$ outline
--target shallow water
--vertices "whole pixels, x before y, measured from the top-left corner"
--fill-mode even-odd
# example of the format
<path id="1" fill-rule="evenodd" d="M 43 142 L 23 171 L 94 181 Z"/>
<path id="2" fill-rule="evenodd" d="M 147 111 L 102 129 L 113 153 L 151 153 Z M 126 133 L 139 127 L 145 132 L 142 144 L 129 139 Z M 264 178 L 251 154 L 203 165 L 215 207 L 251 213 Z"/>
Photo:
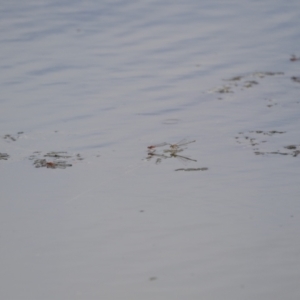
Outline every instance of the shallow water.
<path id="1" fill-rule="evenodd" d="M 299 83 L 291 77 L 299 77 L 300 60 L 290 61 L 291 55 L 300 56 L 300 1 L 192 1 L 87 1 L 30 1 L 7 2 L 1 6 L 0 96 L 1 240 L 1 299 L 276 299 L 298 299 L 300 272 L 299 136 L 300 114 Z M 163 142 L 174 144 L 182 139 L 195 140 L 174 157 L 165 158 L 169 146 L 159 147 L 150 158 L 146 147 Z M 63 157 L 55 157 L 53 151 L 59 152 Z M 38 164 L 46 159 L 47 164 Z"/>

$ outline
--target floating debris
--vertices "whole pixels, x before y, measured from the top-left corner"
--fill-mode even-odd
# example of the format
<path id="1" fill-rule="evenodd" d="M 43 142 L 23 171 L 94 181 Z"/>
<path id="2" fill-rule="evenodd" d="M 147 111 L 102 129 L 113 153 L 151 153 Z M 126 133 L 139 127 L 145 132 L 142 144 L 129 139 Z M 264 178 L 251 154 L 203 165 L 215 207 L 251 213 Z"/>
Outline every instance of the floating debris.
<path id="1" fill-rule="evenodd" d="M 16 138 L 15 138 L 9 134 L 6 134 L 3 138 L 7 140 L 14 141 L 16 141 Z"/>
<path id="2" fill-rule="evenodd" d="M 208 92 L 224 94 L 233 93 L 237 89 L 243 90 L 246 88 L 250 88 L 259 84 L 260 83 L 256 80 L 251 79 L 254 78 L 263 78 L 269 76 L 284 75 L 284 73 L 282 72 L 255 72 L 244 75 L 235 76 L 229 79 L 225 79 L 223 80 L 229 83 L 225 85 L 220 87 L 215 88 L 209 91 Z"/>
<path id="3" fill-rule="evenodd" d="M 246 81 L 243 86 L 244 87 L 249 88 L 253 86 L 253 85 L 257 85 L 260 84 L 256 81 L 252 80 L 253 81 Z"/>
<path id="4" fill-rule="evenodd" d="M 149 278 L 150 281 L 154 281 L 158 279 L 158 278 L 154 276 Z"/>
<path id="5" fill-rule="evenodd" d="M 205 167 L 201 167 L 203 168 L 183 168 L 177 169 L 174 171 L 205 171 L 209 169 Z"/>
<path id="6" fill-rule="evenodd" d="M 62 151 L 57 151 L 59 152 L 53 151 L 49 152 L 44 155 L 39 151 L 35 151 L 30 157 L 29 155 L 29 160 L 34 160 L 34 161 L 33 165 L 37 168 L 45 167 L 48 168 L 55 169 L 57 168 L 64 169 L 72 166 L 72 161 L 79 160 L 83 160 L 83 158 L 80 154 L 76 154 L 75 156 L 70 155 L 66 152 Z M 52 160 L 48 160 L 43 157 L 47 157 L 51 159 Z"/>
<path id="7" fill-rule="evenodd" d="M 297 146 L 295 145 L 288 145 L 290 146 L 285 146 L 286 149 L 292 150 L 297 149 Z"/>
<path id="8" fill-rule="evenodd" d="M 9 157 L 9 155 L 5 153 L 0 153 L 0 160 L 7 160 Z"/>
<path id="9" fill-rule="evenodd" d="M 80 156 L 82 155 L 78 154 L 76 156 L 77 160 L 83 160 L 84 158 Z M 97 155 L 97 157 L 98 157 L 98 156 Z"/>
<path id="10" fill-rule="evenodd" d="M 3 136 L 3 139 L 7 140 L 8 142 L 15 141 L 19 138 L 20 135 L 24 133 L 25 132 L 18 132 L 16 136 L 10 135 L 12 134 L 7 134 Z"/>
<path id="11" fill-rule="evenodd" d="M 278 104 L 277 102 L 276 102 L 272 99 L 264 99 L 266 100 L 268 104 L 266 106 L 270 108 Z"/>
<path id="12" fill-rule="evenodd" d="M 284 72 L 256 72 L 252 73 L 252 76 L 256 77 L 263 78 L 266 76 L 284 75 Z"/>
<path id="13" fill-rule="evenodd" d="M 290 154 L 288 153 L 281 152 L 279 151 L 267 152 L 263 152 L 255 151 L 254 153 L 257 155 L 273 154 L 288 155 Z"/>
<path id="14" fill-rule="evenodd" d="M 44 167 L 54 169 L 59 168 L 64 169 L 73 165 L 71 164 L 70 164 L 65 161 L 48 161 L 45 159 L 36 159 L 34 162 L 35 167 L 37 168 Z"/>
<path id="15" fill-rule="evenodd" d="M 41 167 L 52 169 L 57 169 L 55 168 L 64 169 L 70 167 L 75 164 L 75 163 L 84 159 L 80 153 L 71 154 L 65 151 L 49 151 L 45 152 L 39 151 L 35 151 L 30 154 L 26 155 L 26 158 L 32 162 L 34 167 L 39 168 L 43 168 Z M 2 137 L 5 142 L 10 143 L 14 142 L 19 143 L 18 139 L 25 133 L 22 131 L 20 131 L 15 134 L 6 134 L 0 136 L 0 141 Z M 7 153 L 0 153 L 0 160 L 7 160 L 11 156 Z M 22 150 L 22 147 L 17 148 Z"/>
<path id="16" fill-rule="evenodd" d="M 268 139 L 263 138 L 263 139 L 258 138 L 261 136 L 267 137 L 271 137 L 274 135 L 280 135 L 285 133 L 285 131 L 275 131 L 277 130 L 267 131 L 258 130 L 254 131 L 250 131 L 245 133 L 241 132 L 239 134 L 240 136 L 235 137 L 237 143 L 242 144 L 246 143 L 251 146 L 255 155 L 266 155 L 270 154 L 285 155 L 283 156 L 289 155 L 295 157 L 297 157 L 300 153 L 300 145 L 294 145 L 282 146 L 282 150 L 268 151 L 264 151 L 260 148 L 261 144 L 265 144 L 268 143 Z"/>
<path id="17" fill-rule="evenodd" d="M 230 81 L 239 81 L 244 77 L 242 76 L 237 76 L 233 77 L 227 80 Z"/>
<path id="18" fill-rule="evenodd" d="M 290 61 L 295 62 L 295 61 L 299 61 L 300 59 L 300 57 L 296 57 L 293 53 L 293 55 L 291 55 Z"/>
<path id="19" fill-rule="evenodd" d="M 300 83 L 300 77 L 293 76 L 293 77 L 290 78 L 295 82 Z"/>
<path id="20" fill-rule="evenodd" d="M 291 153 L 290 154 L 295 157 L 299 155 L 300 153 L 300 145 L 290 145 L 283 147 L 288 150 L 293 150 L 289 152 Z"/>
<path id="21" fill-rule="evenodd" d="M 269 131 L 264 131 L 259 130 L 255 131 L 250 131 L 250 133 L 254 133 L 266 135 L 271 136 L 275 134 L 283 134 L 287 132 L 283 131 L 275 131 L 277 130 Z"/>
<path id="22" fill-rule="evenodd" d="M 51 151 L 53 152 L 50 152 L 44 155 L 44 157 L 60 158 L 68 158 L 72 157 L 70 155 L 66 155 L 67 152 L 57 152 Z"/>
<path id="23" fill-rule="evenodd" d="M 223 87 L 215 89 L 215 90 L 212 91 L 214 92 L 223 94 L 228 93 L 233 93 L 233 91 L 232 91 L 230 86 L 223 86 Z"/>

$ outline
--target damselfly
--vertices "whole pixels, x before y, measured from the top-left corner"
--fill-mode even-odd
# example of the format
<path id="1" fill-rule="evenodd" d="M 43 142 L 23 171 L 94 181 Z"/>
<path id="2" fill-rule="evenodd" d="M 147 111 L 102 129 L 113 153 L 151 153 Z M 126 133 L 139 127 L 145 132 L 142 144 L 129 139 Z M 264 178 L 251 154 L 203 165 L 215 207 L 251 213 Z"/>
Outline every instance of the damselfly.
<path id="1" fill-rule="evenodd" d="M 178 149 L 183 146 L 187 145 L 191 143 L 196 142 L 196 140 L 190 141 L 186 141 L 188 140 L 184 139 L 179 142 L 175 144 L 169 144 L 170 148 L 173 149 Z"/>
<path id="2" fill-rule="evenodd" d="M 165 142 L 163 143 L 157 144 L 148 146 L 147 148 L 150 150 L 152 150 L 158 147 L 160 147 L 164 146 L 169 145 L 169 144 Z"/>
<path id="3" fill-rule="evenodd" d="M 184 162 L 193 161 L 193 162 L 197 162 L 198 161 L 185 156 L 179 155 L 175 153 L 171 153 L 170 156 L 171 157 L 177 158 Z"/>
<path id="4" fill-rule="evenodd" d="M 170 153 L 171 156 L 180 152 L 184 151 L 184 149 L 187 149 L 182 147 L 185 146 L 191 143 L 195 142 L 195 140 L 191 141 L 188 141 L 185 139 L 175 144 L 169 144 L 169 148 L 164 150 L 165 153 Z"/>
<path id="5" fill-rule="evenodd" d="M 147 148 L 151 150 L 156 148 L 159 147 L 166 146 L 167 144 L 170 148 L 171 149 L 179 149 L 181 147 L 189 144 L 195 142 L 195 140 L 191 141 L 186 141 L 188 140 L 184 139 L 179 142 L 174 144 L 172 144 L 165 142 L 157 144 L 152 145 L 147 147 Z"/>

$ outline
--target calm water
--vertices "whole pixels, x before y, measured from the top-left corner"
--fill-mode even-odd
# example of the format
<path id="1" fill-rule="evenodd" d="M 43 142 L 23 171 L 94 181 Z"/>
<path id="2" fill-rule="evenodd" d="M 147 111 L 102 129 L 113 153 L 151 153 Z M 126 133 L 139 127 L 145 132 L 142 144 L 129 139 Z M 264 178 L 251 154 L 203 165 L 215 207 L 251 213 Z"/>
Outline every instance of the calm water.
<path id="1" fill-rule="evenodd" d="M 127 1 L 5 1 L 0 7 L 0 89 L 0 196 L 1 244 L 0 299 L 262 299 L 300 299 L 300 202 L 300 142 L 299 138 L 300 118 L 300 7 L 299 1 Z M 146 147 L 160 142 L 175 143 L 183 139 L 196 140 L 171 156 L 168 144 L 149 154 Z M 58 160 L 66 169 L 51 168 Z M 43 161 L 49 168 L 34 168 Z"/>

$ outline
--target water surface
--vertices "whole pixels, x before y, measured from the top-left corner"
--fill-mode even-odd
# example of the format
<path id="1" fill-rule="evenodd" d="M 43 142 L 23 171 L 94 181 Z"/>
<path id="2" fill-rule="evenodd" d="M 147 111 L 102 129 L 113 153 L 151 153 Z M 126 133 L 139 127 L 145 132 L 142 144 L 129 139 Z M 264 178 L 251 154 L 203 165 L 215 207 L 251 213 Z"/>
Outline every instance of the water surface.
<path id="1" fill-rule="evenodd" d="M 299 1 L 165 1 L 30 1 L 5 2 L 1 7 L 0 96 L 1 210 L 1 285 L 0 294 L 3 299 L 266 299 L 299 299 L 300 253 L 299 154 L 300 84 L 291 77 L 299 77 L 300 61 L 290 61 L 291 55 L 300 56 L 300 6 Z M 196 140 L 179 154 L 192 160 L 174 157 L 158 160 L 159 156 L 148 159 L 148 146 L 162 142 L 175 143 L 183 139 Z M 48 164 L 61 159 L 72 165 L 65 168 L 35 167 L 34 161 L 45 158 Z M 64 153 L 65 158 L 53 157 L 53 151 Z M 155 154 L 164 155 L 166 146 L 156 150 Z"/>

